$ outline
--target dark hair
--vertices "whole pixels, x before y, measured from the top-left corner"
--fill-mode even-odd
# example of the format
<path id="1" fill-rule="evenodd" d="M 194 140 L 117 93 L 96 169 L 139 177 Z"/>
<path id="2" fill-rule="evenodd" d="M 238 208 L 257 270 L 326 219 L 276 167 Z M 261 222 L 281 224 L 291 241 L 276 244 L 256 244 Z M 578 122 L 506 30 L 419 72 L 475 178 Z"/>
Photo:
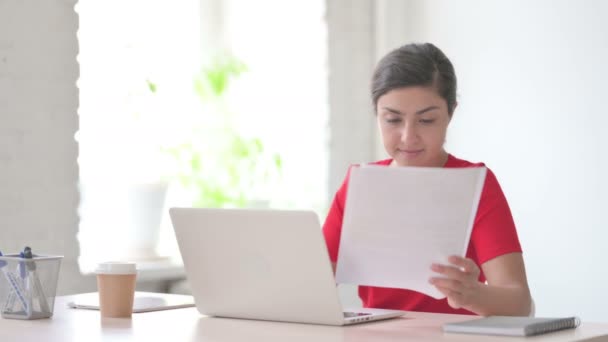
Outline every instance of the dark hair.
<path id="1" fill-rule="evenodd" d="M 379 61 L 373 75 L 371 87 L 374 110 L 380 97 L 393 89 L 412 86 L 434 87 L 442 98 L 446 100 L 449 114 L 451 116 L 456 105 L 456 99 L 457 81 L 453 65 L 443 52 L 432 44 L 427 43 L 423 44 L 410 44 L 402 46 L 390 52 Z"/>

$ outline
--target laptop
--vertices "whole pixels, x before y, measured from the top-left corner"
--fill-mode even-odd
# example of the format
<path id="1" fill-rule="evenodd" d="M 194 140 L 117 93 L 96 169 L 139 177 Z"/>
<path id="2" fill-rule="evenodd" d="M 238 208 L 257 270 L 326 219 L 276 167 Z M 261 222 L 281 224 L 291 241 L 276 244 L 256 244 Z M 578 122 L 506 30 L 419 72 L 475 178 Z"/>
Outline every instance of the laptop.
<path id="1" fill-rule="evenodd" d="M 170 208 L 170 215 L 188 279 L 197 309 L 203 315 L 223 317 L 330 325 L 347 325 L 402 316 L 406 312 L 393 310 L 362 308 L 343 310 L 339 298 L 328 254 L 317 215 L 311 211 L 296 211 L 256 209 Z"/>

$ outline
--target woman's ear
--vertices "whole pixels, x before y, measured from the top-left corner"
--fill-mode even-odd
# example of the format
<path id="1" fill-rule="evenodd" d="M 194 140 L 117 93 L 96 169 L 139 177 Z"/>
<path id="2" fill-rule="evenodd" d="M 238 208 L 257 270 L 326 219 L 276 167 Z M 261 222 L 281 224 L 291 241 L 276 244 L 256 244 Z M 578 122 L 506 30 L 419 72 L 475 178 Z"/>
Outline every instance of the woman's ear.
<path id="1" fill-rule="evenodd" d="M 458 105 L 458 103 L 457 101 L 454 105 L 453 110 L 452 108 L 452 112 L 449 116 L 449 121 L 450 123 L 453 116 Z"/>

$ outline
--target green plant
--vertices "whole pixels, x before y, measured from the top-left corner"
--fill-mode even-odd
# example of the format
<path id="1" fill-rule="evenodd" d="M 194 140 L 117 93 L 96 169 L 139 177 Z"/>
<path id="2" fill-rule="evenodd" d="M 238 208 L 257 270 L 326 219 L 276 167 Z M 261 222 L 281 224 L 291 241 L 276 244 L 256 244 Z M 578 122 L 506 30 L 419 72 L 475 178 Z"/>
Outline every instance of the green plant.
<path id="1" fill-rule="evenodd" d="M 217 58 L 209 67 L 202 69 L 195 79 L 194 84 L 195 91 L 202 103 L 203 112 L 197 122 L 192 124 L 178 144 L 164 149 L 175 165 L 173 177 L 179 181 L 182 186 L 190 192 L 193 198 L 193 205 L 204 207 L 243 207 L 256 200 L 269 198 L 269 190 L 277 181 L 282 169 L 282 160 L 278 154 L 267 151 L 261 139 L 257 137 L 246 137 L 238 132 L 233 122 L 235 118 L 224 101 L 225 96 L 232 81 L 247 70 L 245 64 L 233 57 Z"/>

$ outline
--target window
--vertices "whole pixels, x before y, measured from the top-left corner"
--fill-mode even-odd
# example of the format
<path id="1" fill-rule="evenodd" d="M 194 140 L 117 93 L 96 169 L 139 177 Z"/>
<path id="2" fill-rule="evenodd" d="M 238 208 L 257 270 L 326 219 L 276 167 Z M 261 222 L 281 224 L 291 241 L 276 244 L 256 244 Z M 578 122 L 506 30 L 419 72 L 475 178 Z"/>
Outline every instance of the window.
<path id="1" fill-rule="evenodd" d="M 175 204 L 188 205 L 187 190 L 176 181 L 164 189 L 162 180 L 175 169 L 174 161 L 166 154 L 167 146 L 173 146 L 187 134 L 186 130 L 206 111 L 195 89 L 194 80 L 203 66 L 211 64 L 216 56 L 234 56 L 246 66 L 246 70 L 232 81 L 224 99 L 225 110 L 232 115 L 233 130 L 246 139 L 258 139 L 266 150 L 281 157 L 280 175 L 271 180 L 276 184 L 261 202 L 246 205 L 266 205 L 278 208 L 312 208 L 323 216 L 326 206 L 328 108 L 327 104 L 326 37 L 323 0 L 287 4 L 277 0 L 252 2 L 243 0 L 159 1 L 130 0 L 100 2 L 83 0 L 78 3 L 81 78 L 78 83 L 80 90 L 80 130 L 77 135 L 80 146 L 79 162 L 82 196 L 79 239 L 81 246 L 80 268 L 87 273 L 97 261 L 113 259 L 152 259 L 178 255 L 172 231 L 164 208 Z M 216 18 L 211 30 L 204 16 Z M 162 226 L 160 232 L 150 233 L 159 220 Z M 159 214 L 137 214 L 155 208 Z"/>

